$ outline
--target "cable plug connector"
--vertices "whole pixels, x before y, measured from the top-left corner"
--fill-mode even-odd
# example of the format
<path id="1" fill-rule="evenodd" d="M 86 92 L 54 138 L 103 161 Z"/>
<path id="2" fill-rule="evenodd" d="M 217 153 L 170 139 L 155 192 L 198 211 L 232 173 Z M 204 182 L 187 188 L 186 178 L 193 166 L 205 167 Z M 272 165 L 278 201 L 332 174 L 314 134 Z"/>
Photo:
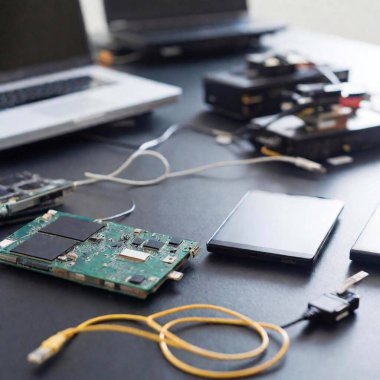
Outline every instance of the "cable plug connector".
<path id="1" fill-rule="evenodd" d="M 359 300 L 360 298 L 358 294 L 352 291 L 348 291 L 344 294 L 339 296 L 336 292 L 326 293 L 322 295 L 308 304 L 307 316 L 307 320 L 320 323 L 331 324 L 338 322 L 352 314 L 359 306 Z"/>
<path id="2" fill-rule="evenodd" d="M 322 165 L 321 164 L 302 157 L 296 157 L 295 166 L 299 167 L 308 171 L 323 174 L 327 173 L 326 172 L 326 168 Z"/>
<path id="3" fill-rule="evenodd" d="M 306 320 L 312 322 L 332 324 L 338 322 L 352 314 L 359 306 L 360 296 L 352 289 L 349 288 L 355 285 L 369 275 L 363 271 L 348 278 L 340 288 L 339 290 L 323 294 L 314 300 L 308 303 L 308 307 L 301 317 L 294 321 L 280 327 L 286 328 Z"/>
<path id="4" fill-rule="evenodd" d="M 63 346 L 67 341 L 73 334 L 71 329 L 67 329 L 56 334 L 43 341 L 40 346 L 28 354 L 27 358 L 28 362 L 35 364 L 40 365 L 44 363 L 60 351 Z"/>

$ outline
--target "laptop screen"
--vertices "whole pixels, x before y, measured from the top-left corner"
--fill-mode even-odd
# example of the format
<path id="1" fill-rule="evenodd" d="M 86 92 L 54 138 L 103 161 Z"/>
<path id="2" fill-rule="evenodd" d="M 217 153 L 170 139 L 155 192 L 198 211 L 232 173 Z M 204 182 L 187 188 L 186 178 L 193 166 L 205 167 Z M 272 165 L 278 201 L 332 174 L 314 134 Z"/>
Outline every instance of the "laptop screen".
<path id="1" fill-rule="evenodd" d="M 166 18 L 191 15 L 213 14 L 244 11 L 247 9 L 246 0 L 104 0 L 107 18 L 109 21 L 123 19 L 130 21 L 135 21 L 149 19 Z"/>
<path id="2" fill-rule="evenodd" d="M 27 76 L 32 71 L 38 72 L 43 67 L 43 71 L 59 67 L 71 67 L 90 61 L 90 57 L 84 25 L 78 0 L 0 0 L 0 80 L 7 80 Z"/>

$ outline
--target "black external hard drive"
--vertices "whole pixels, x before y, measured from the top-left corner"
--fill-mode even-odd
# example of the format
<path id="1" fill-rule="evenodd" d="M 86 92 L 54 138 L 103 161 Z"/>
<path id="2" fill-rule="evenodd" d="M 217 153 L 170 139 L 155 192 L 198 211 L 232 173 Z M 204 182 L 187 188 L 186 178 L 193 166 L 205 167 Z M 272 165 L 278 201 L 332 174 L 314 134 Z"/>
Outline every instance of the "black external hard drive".
<path id="1" fill-rule="evenodd" d="M 380 264 L 380 204 L 374 212 L 352 248 L 350 252 L 350 259 L 356 261 Z"/>
<path id="2" fill-rule="evenodd" d="M 292 264 L 310 265 L 314 263 L 333 228 L 344 205 L 343 201 L 315 197 L 283 194 L 259 191 L 250 191 L 245 195 L 212 237 L 207 244 L 208 251 L 216 253 L 245 254 L 251 257 L 263 260 L 276 261 Z"/>

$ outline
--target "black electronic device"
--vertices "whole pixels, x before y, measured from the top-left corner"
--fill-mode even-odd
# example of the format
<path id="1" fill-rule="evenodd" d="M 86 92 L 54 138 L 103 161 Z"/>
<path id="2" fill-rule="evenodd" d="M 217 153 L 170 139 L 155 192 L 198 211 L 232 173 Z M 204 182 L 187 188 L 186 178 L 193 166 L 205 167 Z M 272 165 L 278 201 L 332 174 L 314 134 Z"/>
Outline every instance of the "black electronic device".
<path id="1" fill-rule="evenodd" d="M 251 191 L 246 194 L 207 243 L 207 247 L 210 252 L 236 254 L 244 254 L 251 257 L 264 260 L 277 261 L 292 264 L 310 264 L 314 263 L 333 228 L 343 207 L 343 201 L 315 197 L 292 195 L 258 191 Z"/>
<path id="2" fill-rule="evenodd" d="M 351 247 L 350 256 L 351 260 L 370 263 L 376 264 L 380 264 L 380 206 L 378 206 L 363 230 L 352 248 Z"/>
<path id="3" fill-rule="evenodd" d="M 328 85 L 322 84 L 303 84 L 296 87 L 285 103 L 287 109 L 275 115 L 253 119 L 246 128 L 251 142 L 260 149 L 265 148 L 282 155 L 299 156 L 314 160 L 320 161 L 366 150 L 380 146 L 380 113 L 366 106 L 362 106 L 368 96 L 361 89 L 356 89 L 349 84 Z"/>
<path id="4" fill-rule="evenodd" d="M 246 0 L 226 0 L 222 1 L 212 0 L 207 1 L 199 0 L 105 0 L 105 12 L 111 33 L 119 47 L 123 46 L 139 52 L 144 55 L 160 57 L 166 57 L 214 52 L 219 49 L 221 52 L 242 49 L 258 45 L 259 39 L 262 35 L 275 32 L 283 28 L 284 25 L 263 23 L 252 19 L 248 14 Z"/>
<path id="5" fill-rule="evenodd" d="M 264 129 L 258 129 L 253 131 L 251 137 L 252 141 L 256 146 L 260 147 L 264 146 L 278 153 L 293 156 L 300 156 L 315 160 L 324 160 L 330 158 L 376 148 L 380 147 L 380 114 L 369 109 L 361 110 L 352 118 L 347 122 L 347 128 L 343 129 L 327 130 L 327 131 L 315 129 L 308 130 L 305 123 L 298 118 L 294 117 L 288 117 L 283 119 Z"/>
<path id="6" fill-rule="evenodd" d="M 204 79 L 205 100 L 215 111 L 239 120 L 247 120 L 257 117 L 272 115 L 282 111 L 282 104 L 288 100 L 289 92 L 293 92 L 299 84 L 330 83 L 331 75 L 339 82 L 348 82 L 349 72 L 347 68 L 333 68 L 327 65 L 317 65 L 301 55 L 295 53 L 281 54 L 267 53 L 269 54 L 255 54 L 247 56 L 245 65 L 228 71 L 207 74 Z"/>

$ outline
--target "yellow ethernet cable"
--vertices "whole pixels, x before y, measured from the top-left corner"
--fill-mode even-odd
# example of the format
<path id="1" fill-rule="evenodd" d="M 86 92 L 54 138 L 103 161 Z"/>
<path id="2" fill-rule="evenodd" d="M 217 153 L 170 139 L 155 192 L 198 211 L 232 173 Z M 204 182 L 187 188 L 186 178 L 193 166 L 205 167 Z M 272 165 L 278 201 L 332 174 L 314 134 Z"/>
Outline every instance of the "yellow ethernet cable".
<path id="1" fill-rule="evenodd" d="M 158 343 L 163 355 L 173 366 L 186 373 L 205 378 L 216 379 L 235 379 L 260 374 L 276 365 L 285 355 L 289 347 L 289 338 L 287 332 L 279 326 L 271 323 L 257 322 L 242 314 L 224 307 L 206 304 L 191 304 L 177 307 L 146 316 L 130 314 L 113 314 L 92 318 L 74 327 L 61 331 L 41 343 L 39 347 L 28 355 L 28 361 L 37 364 L 41 364 L 60 351 L 64 344 L 78 334 L 86 332 L 109 331 L 124 333 L 141 337 Z M 175 326 L 188 323 L 211 324 L 242 326 L 256 333 L 261 339 L 260 345 L 256 348 L 247 352 L 234 354 L 217 352 L 205 349 L 192 344 L 184 340 L 170 330 Z M 180 349 L 211 360 L 234 361 L 256 358 L 267 350 L 270 341 L 267 330 L 275 331 L 281 337 L 281 343 L 277 352 L 270 358 L 258 364 L 242 369 L 226 371 L 207 370 L 190 365 L 179 359 L 174 355 L 170 348 Z M 157 320 L 180 312 L 204 309 L 224 313 L 228 318 L 197 316 L 189 316 L 173 319 L 162 325 Z M 151 332 L 142 329 L 113 323 L 117 321 L 143 323 L 153 331 Z"/>

